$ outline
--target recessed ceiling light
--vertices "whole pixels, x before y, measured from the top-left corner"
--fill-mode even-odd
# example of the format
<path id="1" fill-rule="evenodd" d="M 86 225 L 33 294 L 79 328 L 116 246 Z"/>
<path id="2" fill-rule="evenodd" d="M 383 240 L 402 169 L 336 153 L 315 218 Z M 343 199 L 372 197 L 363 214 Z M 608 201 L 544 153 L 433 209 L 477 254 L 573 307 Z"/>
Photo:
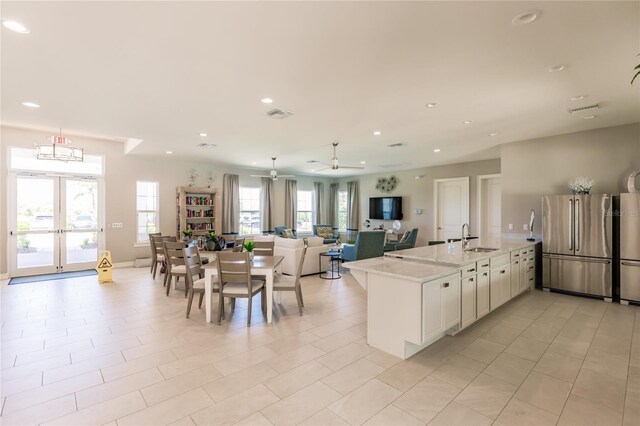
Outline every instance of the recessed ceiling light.
<path id="1" fill-rule="evenodd" d="M 541 13 L 539 10 L 531 10 L 526 12 L 525 12 L 518 15 L 512 19 L 512 24 L 517 26 L 524 25 L 531 23 L 539 17 Z"/>
<path id="2" fill-rule="evenodd" d="M 472 124 L 474 122 L 470 120 L 467 120 L 463 122 L 463 124 L 468 125 L 468 124 Z"/>
<path id="3" fill-rule="evenodd" d="M 425 177 L 423 176 L 425 175 L 416 175 L 415 174 L 414 179 L 419 180 Z"/>
<path id="4" fill-rule="evenodd" d="M 493 137 L 494 136 L 496 136 L 500 134 L 497 132 L 493 132 L 488 135 Z"/>
<path id="5" fill-rule="evenodd" d="M 262 103 L 269 104 L 273 103 L 273 99 L 272 98 L 264 97 L 266 98 L 262 98 L 261 101 Z"/>
<path id="6" fill-rule="evenodd" d="M 381 135 L 382 132 L 377 130 L 373 132 L 373 135 Z"/>
<path id="7" fill-rule="evenodd" d="M 366 162 L 365 161 L 361 161 L 360 164 L 366 164 Z"/>
<path id="8" fill-rule="evenodd" d="M 255 162 L 250 163 L 253 165 L 256 165 L 258 163 L 254 161 Z"/>
<path id="9" fill-rule="evenodd" d="M 431 103 L 427 103 L 426 106 L 428 108 L 434 108 L 438 106 L 439 104 L 437 102 L 433 102 Z"/>
<path id="10" fill-rule="evenodd" d="M 3 20 L 2 24 L 7 28 L 15 32 L 22 34 L 26 34 L 30 33 L 30 30 L 28 29 L 22 24 L 16 21 L 8 20 Z"/>
<path id="11" fill-rule="evenodd" d="M 212 148 L 218 146 L 212 143 L 201 143 L 197 145 L 200 147 L 207 148 Z"/>
<path id="12" fill-rule="evenodd" d="M 551 73 L 552 72 L 559 72 L 565 70 L 567 66 L 563 64 L 558 64 L 560 65 L 553 66 L 548 68 L 547 71 Z"/>
<path id="13" fill-rule="evenodd" d="M 170 155 L 173 154 L 173 151 L 166 151 L 166 154 Z"/>
<path id="14" fill-rule="evenodd" d="M 34 108 L 39 108 L 40 106 L 39 104 L 32 102 L 23 102 L 22 105 L 27 107 Z"/>
<path id="15" fill-rule="evenodd" d="M 207 133 L 200 133 L 199 135 L 202 137 L 207 137 Z"/>
<path id="16" fill-rule="evenodd" d="M 591 115 L 582 117 L 581 118 L 586 120 L 593 119 L 597 117 L 597 115 Z"/>
<path id="17" fill-rule="evenodd" d="M 584 99 L 588 96 L 586 95 L 576 95 L 578 96 L 574 96 L 569 99 L 571 101 L 576 101 Z"/>
<path id="18" fill-rule="evenodd" d="M 436 153 L 437 153 L 441 151 L 439 148 L 437 148 L 432 151 Z"/>

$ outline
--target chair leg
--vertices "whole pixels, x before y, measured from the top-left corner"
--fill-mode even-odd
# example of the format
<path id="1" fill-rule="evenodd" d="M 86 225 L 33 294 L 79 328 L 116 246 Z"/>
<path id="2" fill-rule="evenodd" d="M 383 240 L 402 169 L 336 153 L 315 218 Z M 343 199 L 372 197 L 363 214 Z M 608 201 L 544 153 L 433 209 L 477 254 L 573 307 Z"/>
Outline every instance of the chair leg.
<path id="1" fill-rule="evenodd" d="M 187 296 L 189 291 L 188 284 L 186 277 L 185 278 L 185 299 Z"/>
<path id="2" fill-rule="evenodd" d="M 224 311 L 224 298 L 222 293 L 219 293 L 219 297 L 218 316 L 218 325 L 222 324 L 221 323 L 222 316 Z"/>
<path id="3" fill-rule="evenodd" d="M 264 315 L 265 313 L 266 315 L 266 290 L 264 287 L 261 291 L 261 307 Z"/>
<path id="4" fill-rule="evenodd" d="M 156 277 L 157 262 L 153 261 L 151 267 L 151 273 L 153 277 L 154 281 Z"/>
<path id="5" fill-rule="evenodd" d="M 248 314 L 247 323 L 247 327 L 250 327 L 251 321 L 252 303 L 252 296 L 253 295 L 249 294 L 248 301 Z"/>
<path id="6" fill-rule="evenodd" d="M 297 293 L 299 292 L 300 303 L 302 307 L 304 307 L 304 303 L 301 287 L 300 287 Z"/>
<path id="7" fill-rule="evenodd" d="M 204 293 L 200 293 L 198 308 L 201 309 L 204 296 Z"/>
<path id="8" fill-rule="evenodd" d="M 303 305 L 302 300 L 302 295 L 300 290 L 298 289 L 296 289 L 295 294 L 296 294 L 297 302 L 299 310 L 299 314 L 302 316 L 303 314 L 302 309 Z"/>
<path id="9" fill-rule="evenodd" d="M 236 299 L 234 298 L 232 298 L 230 302 L 230 306 L 232 311 L 236 310 L 235 309 L 235 303 Z"/>
<path id="10" fill-rule="evenodd" d="M 191 307 L 192 307 L 193 297 L 194 295 L 192 290 L 189 294 L 187 307 L 186 318 L 189 318 Z"/>

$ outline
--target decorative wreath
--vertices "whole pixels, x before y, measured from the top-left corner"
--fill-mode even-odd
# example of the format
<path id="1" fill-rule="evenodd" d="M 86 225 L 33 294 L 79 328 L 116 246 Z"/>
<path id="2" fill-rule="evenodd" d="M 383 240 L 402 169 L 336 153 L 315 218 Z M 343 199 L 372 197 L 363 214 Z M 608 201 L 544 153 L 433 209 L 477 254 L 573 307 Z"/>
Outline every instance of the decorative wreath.
<path id="1" fill-rule="evenodd" d="M 387 179 L 388 178 L 378 178 L 377 180 L 376 189 L 379 191 L 388 193 L 391 192 L 396 189 L 396 188 L 398 181 L 396 177 L 392 176 Z"/>

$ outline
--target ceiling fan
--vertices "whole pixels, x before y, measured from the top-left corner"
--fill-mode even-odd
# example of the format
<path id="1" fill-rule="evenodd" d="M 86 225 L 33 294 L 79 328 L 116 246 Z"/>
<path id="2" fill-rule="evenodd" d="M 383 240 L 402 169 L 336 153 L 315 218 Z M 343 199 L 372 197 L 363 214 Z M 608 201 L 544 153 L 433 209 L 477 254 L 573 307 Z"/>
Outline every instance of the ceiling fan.
<path id="1" fill-rule="evenodd" d="M 276 157 L 272 157 L 273 167 L 269 175 L 250 175 L 251 177 L 270 178 L 274 181 L 278 181 L 278 177 L 287 178 L 292 178 L 296 176 L 292 175 L 278 175 L 278 173 L 276 169 L 275 168 L 275 163 Z"/>
<path id="2" fill-rule="evenodd" d="M 338 145 L 338 142 L 333 142 L 333 156 L 331 159 L 331 163 L 320 163 L 327 167 L 324 168 L 313 170 L 313 172 L 323 171 L 329 169 L 333 170 L 346 169 L 365 169 L 361 166 L 351 166 L 339 165 L 338 158 L 337 159 L 336 149 Z"/>

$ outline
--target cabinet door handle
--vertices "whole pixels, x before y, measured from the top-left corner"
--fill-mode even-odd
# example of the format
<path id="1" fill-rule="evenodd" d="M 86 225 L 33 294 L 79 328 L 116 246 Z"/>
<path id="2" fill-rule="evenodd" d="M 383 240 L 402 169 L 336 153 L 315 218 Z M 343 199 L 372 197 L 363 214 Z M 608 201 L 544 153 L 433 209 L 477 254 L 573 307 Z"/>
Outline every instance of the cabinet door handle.
<path id="1" fill-rule="evenodd" d="M 486 264 L 482 265 L 482 267 L 488 267 L 489 265 L 490 264 Z"/>
<path id="2" fill-rule="evenodd" d="M 502 270 L 501 269 L 500 274 L 502 274 L 506 273 L 506 270 Z"/>
<path id="3" fill-rule="evenodd" d="M 474 280 L 474 279 L 472 276 L 470 279 L 469 277 L 469 282 L 473 282 Z"/>
<path id="4" fill-rule="evenodd" d="M 483 276 L 487 276 L 489 274 L 485 272 L 484 274 L 483 272 Z"/>
<path id="5" fill-rule="evenodd" d="M 449 283 L 447 282 L 448 283 L 444 283 L 443 287 L 447 288 L 448 286 L 449 288 Z"/>
<path id="6" fill-rule="evenodd" d="M 515 261 L 514 264 L 516 264 L 516 265 L 520 263 L 517 261 Z"/>
<path id="7" fill-rule="evenodd" d="M 475 268 L 471 268 L 473 269 L 468 269 L 467 272 L 474 272 L 475 270 Z"/>

